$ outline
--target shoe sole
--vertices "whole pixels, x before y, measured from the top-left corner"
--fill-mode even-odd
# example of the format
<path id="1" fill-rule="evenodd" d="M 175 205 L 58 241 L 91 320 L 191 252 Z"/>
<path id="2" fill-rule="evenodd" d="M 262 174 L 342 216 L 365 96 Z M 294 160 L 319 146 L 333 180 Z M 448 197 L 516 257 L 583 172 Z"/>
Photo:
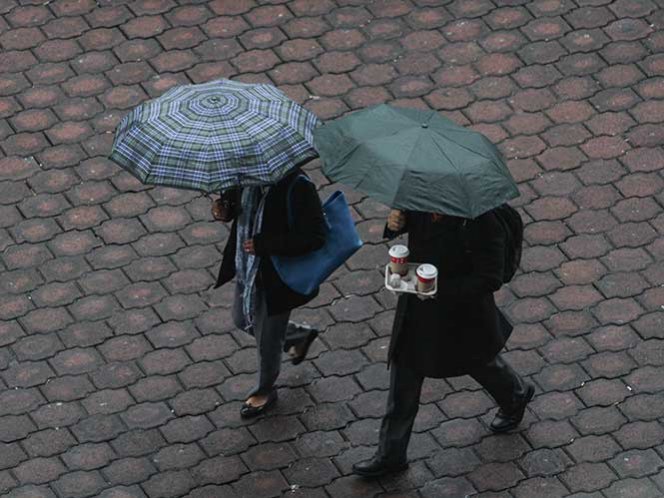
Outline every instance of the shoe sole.
<path id="1" fill-rule="evenodd" d="M 353 468 L 353 472 L 357 475 L 364 478 L 377 478 L 383 476 L 402 472 L 406 470 L 410 465 L 406 463 L 401 466 L 396 467 L 374 472 L 367 472 L 359 471 Z"/>
<path id="2" fill-rule="evenodd" d="M 519 425 L 523 419 L 527 405 L 532 399 L 534 396 L 535 390 L 533 385 L 529 385 L 526 395 L 526 401 L 524 404 L 524 410 L 522 415 L 518 421 L 514 424 L 497 429 L 490 425 L 490 430 L 495 433 L 503 433 L 508 432 L 514 429 L 519 426 Z"/>

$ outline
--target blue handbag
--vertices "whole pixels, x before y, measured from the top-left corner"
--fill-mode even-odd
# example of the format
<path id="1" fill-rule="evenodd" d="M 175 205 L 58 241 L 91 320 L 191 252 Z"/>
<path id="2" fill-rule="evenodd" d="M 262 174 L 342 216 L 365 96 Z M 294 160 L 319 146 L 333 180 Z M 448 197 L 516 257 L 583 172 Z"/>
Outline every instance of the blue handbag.
<path id="1" fill-rule="evenodd" d="M 335 191 L 322 206 L 326 224 L 326 234 L 324 247 L 300 256 L 289 257 L 272 255 L 271 259 L 274 267 L 281 280 L 295 292 L 305 295 L 312 293 L 317 287 L 364 244 L 358 234 L 345 197 L 342 191 Z M 307 177 L 300 175 L 292 183 L 288 191 L 288 217 L 289 225 L 293 226 L 293 215 L 291 211 L 291 191 L 295 183 L 301 178 L 306 181 L 310 181 Z"/>

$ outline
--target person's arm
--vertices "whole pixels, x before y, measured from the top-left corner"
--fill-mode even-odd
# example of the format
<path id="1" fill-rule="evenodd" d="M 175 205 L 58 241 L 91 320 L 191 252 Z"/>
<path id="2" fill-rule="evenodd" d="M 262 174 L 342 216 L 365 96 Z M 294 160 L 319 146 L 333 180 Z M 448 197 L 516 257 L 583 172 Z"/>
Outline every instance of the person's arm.
<path id="1" fill-rule="evenodd" d="M 291 192 L 291 205 L 293 216 L 293 225 L 289 227 L 287 232 L 276 234 L 258 233 L 253 238 L 255 254 L 260 255 L 299 256 L 317 250 L 325 244 L 326 229 L 325 220 L 319 196 L 313 183 L 302 179 L 296 179 Z"/>
<path id="2" fill-rule="evenodd" d="M 469 274 L 456 277 L 447 278 L 439 276 L 438 281 L 438 295 L 444 298 L 471 299 L 486 294 L 495 292 L 501 287 L 504 264 L 505 237 L 502 226 L 493 213 L 488 212 L 481 216 L 473 222 L 469 222 L 468 228 L 460 228 L 468 232 L 459 236 L 465 238 L 465 245 L 470 254 L 472 270 Z"/>

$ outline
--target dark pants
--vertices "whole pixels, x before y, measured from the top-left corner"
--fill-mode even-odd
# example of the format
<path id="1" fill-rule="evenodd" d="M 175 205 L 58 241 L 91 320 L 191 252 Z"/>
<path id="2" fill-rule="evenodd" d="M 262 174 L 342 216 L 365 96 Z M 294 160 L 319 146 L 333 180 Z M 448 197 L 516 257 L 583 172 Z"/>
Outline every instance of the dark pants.
<path id="1" fill-rule="evenodd" d="M 401 462 L 407 459 L 407 448 L 410 438 L 414 421 L 418 412 L 420 397 L 424 376 L 404 365 L 400 365 L 398 359 L 391 365 L 391 377 L 386 414 L 381 426 L 378 452 L 377 456 L 391 462 Z M 469 375 L 487 390 L 501 408 L 507 411 L 514 405 L 517 399 L 525 393 L 526 387 L 522 379 L 498 354 L 491 362 L 472 371 Z"/>
<path id="2" fill-rule="evenodd" d="M 268 315 L 266 298 L 264 290 L 258 285 L 256 289 L 253 327 L 247 331 L 255 337 L 257 344 L 258 379 L 256 385 L 247 396 L 266 395 L 272 391 L 280 372 L 282 351 L 287 352 L 290 347 L 298 344 L 307 338 L 310 329 L 289 320 L 290 310 L 277 315 Z M 242 312 L 242 288 L 236 289 L 233 311 L 233 319 L 238 328 L 243 329 L 244 319 Z"/>

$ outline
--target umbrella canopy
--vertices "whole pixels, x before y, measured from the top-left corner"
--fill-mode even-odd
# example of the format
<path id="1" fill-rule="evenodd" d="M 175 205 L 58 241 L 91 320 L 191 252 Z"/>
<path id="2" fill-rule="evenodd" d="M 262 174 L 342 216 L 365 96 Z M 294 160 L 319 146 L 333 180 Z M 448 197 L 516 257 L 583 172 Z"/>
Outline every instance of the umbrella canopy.
<path id="1" fill-rule="evenodd" d="M 291 100 L 273 86 L 262 84 L 249 84 L 227 80 L 218 80 L 198 85 L 185 85 L 171 89 L 158 98 L 145 102 L 131 111 L 122 121 L 118 127 L 110 157 L 144 183 L 214 192 L 234 186 L 264 185 L 278 182 L 294 165 L 317 155 L 313 147 L 313 129 L 320 123 L 315 115 Z"/>
<path id="2" fill-rule="evenodd" d="M 384 104 L 359 111 L 321 126 L 314 133 L 314 144 L 322 160 L 322 171 L 331 179 L 348 185 L 391 207 L 406 210 L 440 213 L 467 218 L 474 218 L 518 196 L 519 191 L 497 148 L 484 135 L 459 126 L 433 111 L 394 107 Z"/>

